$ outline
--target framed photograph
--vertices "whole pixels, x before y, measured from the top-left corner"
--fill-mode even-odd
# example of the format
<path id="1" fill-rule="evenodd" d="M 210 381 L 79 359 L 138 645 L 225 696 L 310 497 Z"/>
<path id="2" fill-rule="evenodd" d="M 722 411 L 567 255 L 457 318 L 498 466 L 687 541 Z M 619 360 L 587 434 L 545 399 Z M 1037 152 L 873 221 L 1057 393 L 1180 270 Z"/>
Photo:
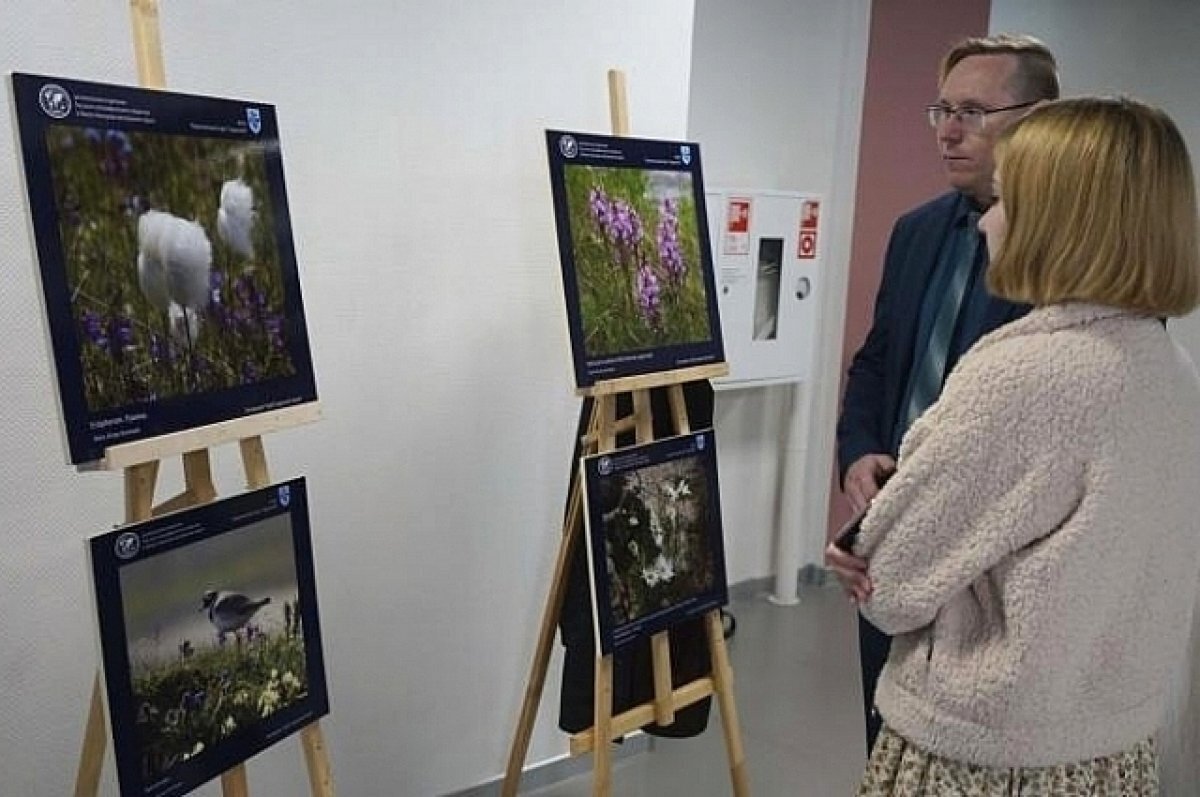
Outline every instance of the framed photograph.
<path id="1" fill-rule="evenodd" d="M 707 430 L 582 459 L 589 566 L 596 622 L 597 648 L 606 654 L 638 638 L 653 635 L 682 620 L 711 611 L 728 603 L 714 436 Z"/>
<path id="2" fill-rule="evenodd" d="M 110 728 L 121 797 L 175 797 L 189 792 L 328 713 L 328 703 L 315 588 L 305 480 L 299 479 L 94 536 L 88 543 Z"/>
<path id="3" fill-rule="evenodd" d="M 589 387 L 600 381 L 724 362 L 698 144 L 691 143 L 615 137 L 550 130 L 546 134 L 561 265 L 577 387 Z"/>
<path id="4" fill-rule="evenodd" d="M 13 73 L 12 88 L 43 296 L 70 461 L 78 465 L 102 459 L 106 447 L 312 401 L 316 391 L 292 236 L 275 111 L 269 104 Z"/>

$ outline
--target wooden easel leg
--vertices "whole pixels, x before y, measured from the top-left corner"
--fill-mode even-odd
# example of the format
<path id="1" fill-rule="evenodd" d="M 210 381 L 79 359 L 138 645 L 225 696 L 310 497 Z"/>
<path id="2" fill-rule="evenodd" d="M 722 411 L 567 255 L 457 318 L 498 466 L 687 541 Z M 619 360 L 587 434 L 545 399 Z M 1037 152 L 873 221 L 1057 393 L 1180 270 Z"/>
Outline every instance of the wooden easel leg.
<path id="1" fill-rule="evenodd" d="M 607 797 L 611 794 L 612 782 L 611 752 L 612 732 L 613 655 L 598 656 L 595 662 L 594 702 L 593 797 Z"/>
<path id="2" fill-rule="evenodd" d="M 258 489 L 270 485 L 270 479 L 262 440 L 261 436 L 256 436 L 239 440 L 239 446 L 248 487 L 252 489 Z"/>
<path id="3" fill-rule="evenodd" d="M 676 434 L 685 435 L 691 432 L 686 403 L 682 385 L 676 384 L 668 387 L 668 397 L 675 428 Z"/>
<path id="4" fill-rule="evenodd" d="M 667 630 L 651 636 L 651 647 L 653 671 L 655 723 L 661 726 L 671 725 L 675 720 L 675 712 L 673 696 L 672 670 L 669 635 Z"/>
<path id="5" fill-rule="evenodd" d="M 131 523 L 149 519 L 153 512 L 153 501 L 159 468 L 159 460 L 154 460 L 126 468 L 124 481 L 125 495 L 125 521 Z"/>
<path id="6" fill-rule="evenodd" d="M 720 611 L 711 611 L 705 617 L 711 659 L 714 690 L 717 694 L 730 767 L 734 797 L 749 797 L 749 783 L 736 704 L 733 692 L 733 675 L 729 660 Z"/>
<path id="7" fill-rule="evenodd" d="M 94 680 L 92 694 L 74 793 L 74 797 L 96 797 L 99 793 L 99 785 L 107 743 L 107 733 L 103 715 L 104 709 L 101 694 L 100 674 L 97 672 Z"/>
<path id="8" fill-rule="evenodd" d="M 510 752 L 501 793 L 503 797 L 515 797 L 524 761 L 527 754 L 538 706 L 541 699 L 557 626 L 566 592 L 568 570 L 578 541 L 581 535 L 581 493 L 576 483 L 570 496 L 567 521 L 557 557 L 550 590 L 543 615 L 534 657 L 515 736 Z"/>
<path id="9" fill-rule="evenodd" d="M 221 785 L 223 797 L 249 797 L 247 776 L 244 764 L 239 764 L 221 775 Z"/>
<path id="10" fill-rule="evenodd" d="M 332 774 L 327 751 L 319 722 L 315 722 L 301 730 L 301 740 L 303 749 L 313 797 L 334 797 Z"/>
<path id="11" fill-rule="evenodd" d="M 202 449 L 184 453 L 182 457 L 185 480 L 186 491 L 190 498 L 193 506 L 213 501 L 217 495 L 212 476 L 210 455 L 208 449 Z"/>
<path id="12" fill-rule="evenodd" d="M 502 797 L 516 797 L 524 762 L 527 755 L 537 711 L 543 692 L 555 635 L 566 592 L 568 570 L 578 541 L 582 535 L 582 492 L 577 473 L 573 472 L 570 482 L 568 503 L 563 532 L 547 598 L 517 726 L 511 747 L 501 791 Z M 586 429 L 585 437 L 593 436 L 598 426 L 599 405 L 595 402 Z"/>

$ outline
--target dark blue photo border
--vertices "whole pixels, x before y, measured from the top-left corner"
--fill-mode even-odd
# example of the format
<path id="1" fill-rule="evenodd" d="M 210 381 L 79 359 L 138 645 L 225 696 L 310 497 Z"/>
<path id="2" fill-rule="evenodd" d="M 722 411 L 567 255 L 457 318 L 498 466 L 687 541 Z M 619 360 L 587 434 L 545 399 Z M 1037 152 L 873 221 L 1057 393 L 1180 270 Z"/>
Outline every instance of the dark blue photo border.
<path id="1" fill-rule="evenodd" d="M 700 148 L 697 143 L 624 137 L 558 130 L 545 130 L 558 243 L 576 383 L 578 388 L 588 388 L 601 381 L 721 363 L 725 361 L 702 175 Z M 584 343 L 584 330 L 564 170 L 572 165 L 682 172 L 691 175 L 702 277 L 706 296 L 706 310 L 710 336 L 709 340 L 637 350 L 607 353 L 599 357 L 589 356 Z"/>
<path id="2" fill-rule="evenodd" d="M 286 194 L 275 107 L 265 103 L 186 94 L 14 72 L 11 83 L 40 273 L 70 462 L 76 465 L 98 461 L 111 446 L 315 401 L 317 396 Z M 264 380 L 219 390 L 188 394 L 91 412 L 86 402 L 80 340 L 73 313 L 45 133 L 50 126 L 97 127 L 188 137 L 219 138 L 251 142 L 263 148 L 284 297 L 284 337 L 295 372 L 292 376 Z M 88 100 L 138 110 L 142 122 L 131 122 L 121 115 L 82 115 L 78 100 L 64 103 L 61 118 L 52 117 L 39 100 L 47 86 L 61 89 L 68 97 Z"/>
<path id="3" fill-rule="evenodd" d="M 319 622 L 305 479 L 299 478 L 237 496 L 118 529 L 91 538 L 88 542 L 101 645 L 105 686 L 120 792 L 125 797 L 175 797 L 186 794 L 329 713 L 329 704 Z M 290 522 L 306 660 L 308 696 L 287 707 L 281 708 L 257 725 L 236 730 L 221 743 L 173 766 L 153 783 L 143 781 L 137 725 L 137 707 L 134 700 L 120 573 L 122 568 L 178 548 L 237 531 L 277 515 L 287 515 Z"/>
<path id="4" fill-rule="evenodd" d="M 586 512 L 587 548 L 598 649 L 607 654 L 638 639 L 649 637 L 687 619 L 707 613 L 729 603 L 720 506 L 715 437 L 712 428 L 693 433 L 583 458 L 581 465 L 587 504 Z M 704 474 L 708 501 L 705 509 L 707 540 L 713 564 L 713 584 L 711 588 L 664 609 L 657 610 L 625 623 L 618 623 L 612 613 L 610 578 L 608 573 L 601 492 L 603 481 L 619 477 L 629 472 L 684 458 L 697 458 Z"/>

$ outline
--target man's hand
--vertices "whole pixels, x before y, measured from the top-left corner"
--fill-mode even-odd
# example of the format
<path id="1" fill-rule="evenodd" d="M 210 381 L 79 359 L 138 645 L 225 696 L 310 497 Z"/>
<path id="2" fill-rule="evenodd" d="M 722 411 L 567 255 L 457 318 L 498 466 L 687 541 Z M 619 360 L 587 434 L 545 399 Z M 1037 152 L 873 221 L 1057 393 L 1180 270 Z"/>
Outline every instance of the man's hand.
<path id="1" fill-rule="evenodd" d="M 825 566 L 835 574 L 846 593 L 855 604 L 861 604 L 869 600 L 873 588 L 867 573 L 867 561 L 846 552 L 837 547 L 834 543 L 830 541 L 825 550 Z"/>
<path id="2" fill-rule="evenodd" d="M 896 469 L 896 462 L 891 456 L 883 454 L 868 454 L 855 461 L 848 469 L 844 481 L 844 491 L 850 502 L 854 513 L 861 512 L 879 491 L 880 485 L 888 475 Z"/>

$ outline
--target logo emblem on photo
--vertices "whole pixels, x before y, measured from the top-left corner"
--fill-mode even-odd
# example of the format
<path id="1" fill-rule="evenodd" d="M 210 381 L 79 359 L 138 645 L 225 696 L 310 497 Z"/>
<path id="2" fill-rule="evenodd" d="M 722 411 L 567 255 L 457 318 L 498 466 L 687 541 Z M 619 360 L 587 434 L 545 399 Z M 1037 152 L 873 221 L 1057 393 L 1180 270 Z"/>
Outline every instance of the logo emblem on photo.
<path id="1" fill-rule="evenodd" d="M 246 107 L 246 116 L 250 131 L 256 135 L 261 132 L 262 125 L 260 109 L 253 107 Z"/>
<path id="2" fill-rule="evenodd" d="M 612 470 L 612 463 L 609 457 L 605 456 L 600 458 L 597 464 L 597 470 L 600 475 L 605 476 L 611 474 Z"/>
<path id="3" fill-rule="evenodd" d="M 680 157 L 684 165 L 690 165 L 691 161 L 691 149 L 689 145 L 681 145 L 680 150 Z"/>
<path id="4" fill-rule="evenodd" d="M 574 137 L 568 134 L 561 137 L 559 143 L 560 151 L 565 158 L 575 158 L 578 153 L 578 145 Z"/>
<path id="5" fill-rule="evenodd" d="M 39 93 L 39 104 L 42 110 L 49 116 L 56 119 L 62 119 L 69 115 L 72 109 L 72 101 L 68 92 L 59 85 L 51 83 L 43 85 Z"/>
<path id="6" fill-rule="evenodd" d="M 279 502 L 282 507 L 287 507 L 290 502 L 290 485 L 282 485 L 278 491 L 278 498 Z"/>
<path id="7" fill-rule="evenodd" d="M 117 537 L 114 547 L 115 553 L 118 558 L 125 560 L 135 557 L 140 552 L 140 538 L 136 532 L 125 532 Z"/>

